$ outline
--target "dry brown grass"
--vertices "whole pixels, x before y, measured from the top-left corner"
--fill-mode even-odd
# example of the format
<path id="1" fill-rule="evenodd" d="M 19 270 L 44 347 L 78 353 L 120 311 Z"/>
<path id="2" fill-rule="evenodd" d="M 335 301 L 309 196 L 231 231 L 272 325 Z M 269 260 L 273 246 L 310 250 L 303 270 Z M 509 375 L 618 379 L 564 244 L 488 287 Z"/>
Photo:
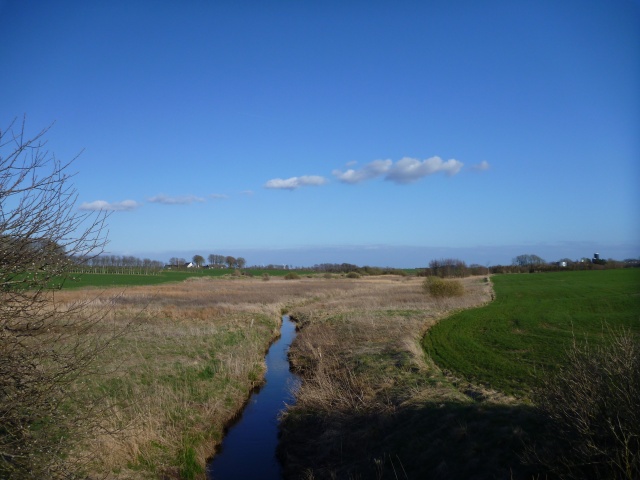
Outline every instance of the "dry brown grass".
<path id="1" fill-rule="evenodd" d="M 425 295 L 419 278 L 385 276 L 354 279 L 317 277 L 289 280 L 273 277 L 267 283 L 259 278 L 198 279 L 175 284 L 104 291 L 93 289 L 61 291 L 55 295 L 59 305 L 87 300 L 92 308 L 104 314 L 103 331 L 110 332 L 127 327 L 127 331 L 103 358 L 101 375 L 94 376 L 91 392 L 102 401 L 102 429 L 97 429 L 81 454 L 93 457 L 92 473 L 109 478 L 202 478 L 202 472 L 184 469 L 187 462 L 203 466 L 222 438 L 224 427 L 239 411 L 252 388 L 263 380 L 265 350 L 278 333 L 281 313 L 289 311 L 303 329 L 291 350 L 292 363 L 306 376 L 295 407 L 285 417 L 284 448 L 288 471 L 297 475 L 310 465 L 326 465 L 309 473 L 321 477 L 323 472 L 358 474 L 359 469 L 376 474 L 400 466 L 400 458 L 382 454 L 361 464 L 361 452 L 344 447 L 342 457 L 348 466 L 335 466 L 336 442 L 346 427 L 351 432 L 345 439 L 355 440 L 363 448 L 388 444 L 390 422 L 428 403 L 472 402 L 470 397 L 453 386 L 423 354 L 419 341 L 428 327 L 451 311 L 482 304 L 491 298 L 491 286 L 478 278 L 465 279 L 465 296 L 439 299 Z M 313 412 L 310 425 L 294 413 Z M 382 439 L 371 432 L 386 432 Z"/>
<path id="2" fill-rule="evenodd" d="M 114 478 L 155 478 L 161 475 L 189 477 L 192 473 L 182 471 L 184 458 L 191 455 L 199 465 L 203 466 L 221 440 L 224 427 L 237 413 L 253 387 L 262 381 L 264 369 L 264 354 L 270 342 L 278 335 L 281 313 L 292 305 L 303 304 L 314 298 L 329 298 L 344 289 L 331 282 L 306 279 L 291 281 L 274 278 L 267 283 L 257 279 L 201 279 L 175 284 L 102 291 L 97 289 L 69 290 L 55 293 L 58 308 L 84 301 L 89 307 L 86 313 L 101 312 L 104 317 L 99 329 L 105 332 L 127 330 L 101 359 L 100 372 L 91 379 L 90 394 L 99 398 L 104 411 L 99 412 L 101 426 L 85 445 L 85 450 L 75 454 L 93 458 L 91 469 L 97 475 L 107 475 Z"/>
<path id="3" fill-rule="evenodd" d="M 287 474 L 295 478 L 439 478 L 463 478 L 474 473 L 473 467 L 460 473 L 444 461 L 452 456 L 469 456 L 469 466 L 479 461 L 477 444 L 485 439 L 489 445 L 520 434 L 520 429 L 504 430 L 504 425 L 515 414 L 513 400 L 444 376 L 423 352 L 420 341 L 427 329 L 442 317 L 454 311 L 481 305 L 492 300 L 491 284 L 480 277 L 463 278 L 464 295 L 440 298 L 424 293 L 423 279 L 407 277 L 373 277 L 351 280 L 344 290 L 330 296 L 318 298 L 292 309 L 291 314 L 302 328 L 290 351 L 292 364 L 305 377 L 295 403 L 283 417 L 283 434 L 280 452 Z M 499 463 L 513 460 L 512 454 L 499 452 L 488 461 L 493 469 L 505 467 Z M 501 435 L 491 439 L 486 433 L 491 422 L 500 424 Z"/>

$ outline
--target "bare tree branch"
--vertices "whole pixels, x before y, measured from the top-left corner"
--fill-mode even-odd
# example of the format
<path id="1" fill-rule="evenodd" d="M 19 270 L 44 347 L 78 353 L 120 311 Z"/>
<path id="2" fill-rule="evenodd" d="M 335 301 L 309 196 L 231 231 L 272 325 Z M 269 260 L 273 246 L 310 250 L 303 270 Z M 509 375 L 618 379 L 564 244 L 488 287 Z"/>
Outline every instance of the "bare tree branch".
<path id="1" fill-rule="evenodd" d="M 48 127 L 28 138 L 24 120 L 19 124 L 15 119 L 0 135 L 0 478 L 69 478 L 70 474 L 62 459 L 70 447 L 69 428 L 80 419 L 70 413 L 66 388 L 76 379 L 87 372 L 92 361 L 106 344 L 101 338 L 84 334 L 99 323 L 100 318 L 86 314 L 84 304 L 61 307 L 55 302 L 55 289 L 63 282 L 68 269 L 81 259 L 91 258 L 101 253 L 106 243 L 105 213 L 79 213 L 75 207 L 77 193 L 71 181 L 74 175 L 69 170 L 73 161 L 63 162 L 45 149 Z"/>

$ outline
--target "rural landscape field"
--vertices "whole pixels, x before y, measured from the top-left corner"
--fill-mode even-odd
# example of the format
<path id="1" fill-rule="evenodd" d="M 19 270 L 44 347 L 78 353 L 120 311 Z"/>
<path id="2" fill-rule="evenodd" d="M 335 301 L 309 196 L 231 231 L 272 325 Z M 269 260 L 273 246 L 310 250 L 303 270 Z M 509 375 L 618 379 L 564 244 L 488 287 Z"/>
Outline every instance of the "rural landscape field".
<path id="1" fill-rule="evenodd" d="M 476 276 L 447 280 L 463 287 L 453 296 L 430 293 L 421 275 L 272 274 L 256 271 L 252 274 L 176 272 L 158 275 L 87 274 L 69 280 L 53 292 L 56 308 L 82 317 L 88 326 L 76 335 L 61 336 L 56 347 L 102 344 L 92 361 L 92 367 L 66 386 L 64 424 L 57 425 L 69 438 L 63 466 L 90 478 L 164 478 L 187 479 L 204 478 L 205 466 L 223 439 L 225 428 L 240 412 L 250 392 L 263 382 L 265 351 L 278 334 L 281 315 L 286 313 L 296 322 L 299 333 L 290 350 L 291 367 L 304 378 L 295 400 L 283 413 L 278 454 L 287 478 L 556 478 L 548 466 L 536 463 L 530 454 L 549 423 L 537 408 L 534 392 L 539 383 L 566 363 L 566 354 L 574 343 L 605 347 L 621 334 L 633 339 L 638 362 L 637 340 L 640 332 L 640 269 L 624 269 Z M 638 473 L 637 449 L 628 463 L 632 476 Z M 629 448 L 637 448 L 637 437 L 630 437 Z"/>
<path id="2" fill-rule="evenodd" d="M 0 0 L 0 480 L 640 480 L 640 14 L 640 0 L 492 1 L 350 1 Z"/>

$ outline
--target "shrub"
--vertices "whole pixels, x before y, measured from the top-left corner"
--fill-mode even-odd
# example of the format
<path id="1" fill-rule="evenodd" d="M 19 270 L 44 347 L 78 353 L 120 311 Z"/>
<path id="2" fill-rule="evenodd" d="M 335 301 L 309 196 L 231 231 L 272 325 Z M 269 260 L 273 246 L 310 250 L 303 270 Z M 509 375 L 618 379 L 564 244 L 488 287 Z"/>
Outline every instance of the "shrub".
<path id="1" fill-rule="evenodd" d="M 91 373 L 93 363 L 107 346 L 110 334 L 86 340 L 100 325 L 107 312 L 93 315 L 88 302 L 79 302 L 67 308 L 54 301 L 53 293 L 82 259 L 92 258 L 101 253 L 106 242 L 106 215 L 78 213 L 75 203 L 77 195 L 71 181 L 70 164 L 59 160 L 45 149 L 47 128 L 29 140 L 26 135 L 24 122 L 13 122 L 0 132 L 0 474 L 0 478 L 40 479 L 71 478 L 79 463 L 70 458 L 69 453 L 80 443 L 93 435 L 92 431 L 98 427 L 92 408 L 105 408 L 98 400 L 77 401 L 89 397 L 87 384 L 81 380 Z M 114 331 L 112 338 L 122 334 Z M 68 389 L 72 383 L 78 388 Z"/>
<path id="2" fill-rule="evenodd" d="M 269 281 L 270 279 L 270 275 L 267 273 L 263 273 L 262 278 L 263 281 Z"/>
<path id="3" fill-rule="evenodd" d="M 423 287 L 425 291 L 434 297 L 440 298 L 460 296 L 464 294 L 464 288 L 462 284 L 459 280 L 445 280 L 438 277 L 428 277 L 423 283 Z"/>
<path id="4" fill-rule="evenodd" d="M 640 478 L 640 342 L 630 332 L 614 333 L 609 345 L 594 348 L 587 344 L 581 345 L 574 343 L 567 353 L 567 362 L 558 372 L 543 379 L 534 394 L 534 399 L 542 416 L 546 420 L 544 433 L 537 444 L 529 447 L 526 460 L 543 466 L 560 478 L 580 478 L 635 479 Z"/>
<path id="5" fill-rule="evenodd" d="M 345 276 L 348 278 L 359 278 L 362 276 L 359 273 L 355 272 L 350 272 Z"/>
<path id="6" fill-rule="evenodd" d="M 469 270 L 465 262 L 458 259 L 442 259 L 438 260 L 432 260 L 429 264 L 429 268 L 424 270 L 427 275 L 434 275 L 442 278 L 453 277 L 464 277 L 469 276 Z"/>
<path id="7" fill-rule="evenodd" d="M 286 274 L 284 278 L 287 280 L 293 280 L 300 279 L 300 277 L 297 273 L 291 272 L 287 274 Z"/>

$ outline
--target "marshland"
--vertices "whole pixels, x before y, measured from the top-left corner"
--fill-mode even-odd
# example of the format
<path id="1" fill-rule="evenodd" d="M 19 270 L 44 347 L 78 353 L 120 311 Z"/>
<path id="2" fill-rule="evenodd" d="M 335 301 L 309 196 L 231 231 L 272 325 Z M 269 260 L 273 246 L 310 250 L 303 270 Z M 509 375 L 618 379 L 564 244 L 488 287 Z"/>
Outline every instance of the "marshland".
<path id="1" fill-rule="evenodd" d="M 92 369 L 69 384 L 64 405 L 68 412 L 65 434 L 74 439 L 64 462 L 87 478 L 141 479 L 145 478 L 192 479 L 205 477 L 205 468 L 222 441 L 226 427 L 237 418 L 250 394 L 263 383 L 266 351 L 279 334 L 281 315 L 287 314 L 296 322 L 298 334 L 289 351 L 290 367 L 303 378 L 294 402 L 281 412 L 278 454 L 285 478 L 530 478 L 551 471 L 533 460 L 530 451 L 546 425 L 535 405 L 536 365 L 540 370 L 562 362 L 570 337 L 602 339 L 603 325 L 595 317 L 582 326 L 580 312 L 569 318 L 574 305 L 556 305 L 560 321 L 547 315 L 537 323 L 534 309 L 522 297 L 529 290 L 549 289 L 545 296 L 579 277 L 572 302 L 582 302 L 595 284 L 605 282 L 603 297 L 618 314 L 608 317 L 611 339 L 620 328 L 637 335 L 638 269 L 473 277 L 448 280 L 457 286 L 444 296 L 428 288 L 433 282 L 417 276 L 304 275 L 293 277 L 203 276 L 157 285 L 102 288 L 90 287 L 56 290 L 52 299 L 58 309 L 92 320 L 89 327 L 76 333 L 88 345 L 107 339 L 92 363 Z M 481 319 L 485 332 L 503 300 L 502 313 L 516 307 L 504 298 L 517 297 L 529 312 L 530 322 L 499 335 L 525 337 L 529 328 L 539 327 L 559 341 L 552 359 L 530 353 L 541 338 L 534 330 L 529 337 L 533 347 L 520 346 L 531 367 L 527 369 L 508 347 L 497 347 L 492 354 L 505 353 L 527 378 L 516 389 L 510 373 L 483 376 L 456 359 L 491 358 L 492 349 L 475 351 L 473 336 L 464 325 L 442 330 L 463 315 Z M 80 415 L 82 404 L 94 405 L 89 419 Z M 517 283 L 530 279 L 533 283 L 525 289 Z"/>
<path id="2" fill-rule="evenodd" d="M 466 480 L 640 479 L 640 248 L 638 170 L 640 154 L 640 4 L 639 0 L 326 2 L 296 1 L 0 1 L 0 347 L 0 480 L 218 480 L 272 476 L 295 480 L 425 479 Z M 282 366 L 297 379 L 291 391 L 283 389 L 266 427 L 249 428 L 276 435 L 257 452 L 234 434 L 275 383 L 269 375 Z M 258 471 L 216 467 L 227 455 Z M 281 345 L 288 345 L 279 368 L 269 362 Z"/>

